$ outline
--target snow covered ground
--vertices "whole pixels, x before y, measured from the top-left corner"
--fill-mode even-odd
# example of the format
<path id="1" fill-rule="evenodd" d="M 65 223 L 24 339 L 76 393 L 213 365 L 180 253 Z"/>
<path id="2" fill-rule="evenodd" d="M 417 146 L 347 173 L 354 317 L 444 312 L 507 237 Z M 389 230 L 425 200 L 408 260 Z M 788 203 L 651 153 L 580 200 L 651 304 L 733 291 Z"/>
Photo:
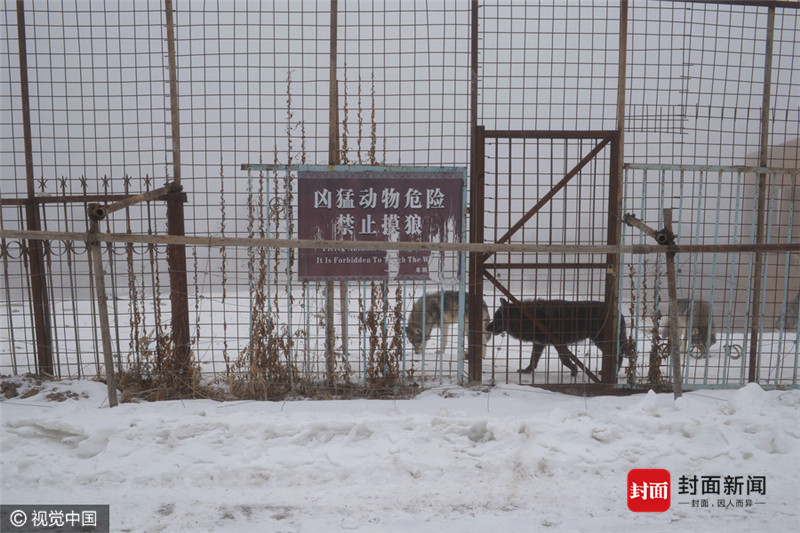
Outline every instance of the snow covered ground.
<path id="1" fill-rule="evenodd" d="M 410 400 L 363 400 L 218 403 L 206 400 L 127 404 L 108 410 L 104 385 L 87 381 L 65 381 L 42 385 L 37 395 L 0 401 L 2 424 L 2 504 L 110 504 L 112 532 L 409 531 L 456 532 L 517 531 L 793 531 L 800 519 L 800 391 L 765 391 L 753 384 L 738 390 L 711 390 L 689 393 L 676 402 L 671 395 L 650 393 L 626 397 L 574 397 L 513 384 L 483 389 L 433 388 Z M 663 468 L 671 472 L 671 508 L 663 513 L 632 513 L 627 506 L 627 474 L 633 468 Z M 723 481 L 720 489 L 703 494 L 700 486 L 712 476 L 741 477 L 742 487 L 728 495 Z M 680 478 L 698 477 L 697 495 L 681 493 Z M 764 479 L 763 491 L 749 494 L 749 477 Z M 4 382 L 19 382 L 21 394 L 33 385 L 18 378 L 4 378 Z"/>

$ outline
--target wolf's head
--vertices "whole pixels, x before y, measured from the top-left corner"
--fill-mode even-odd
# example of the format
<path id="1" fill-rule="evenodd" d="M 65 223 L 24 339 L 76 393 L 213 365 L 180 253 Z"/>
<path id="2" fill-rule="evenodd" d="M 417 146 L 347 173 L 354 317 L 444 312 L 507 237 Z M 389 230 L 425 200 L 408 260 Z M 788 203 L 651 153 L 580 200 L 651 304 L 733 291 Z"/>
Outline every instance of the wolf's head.
<path id="1" fill-rule="evenodd" d="M 425 340 L 422 328 L 418 326 L 414 325 L 408 325 L 405 329 L 407 338 L 411 343 L 415 354 L 420 354 Z"/>
<path id="2" fill-rule="evenodd" d="M 501 297 L 501 305 L 495 312 L 493 319 L 488 324 L 486 329 L 489 334 L 497 335 L 508 331 L 509 313 L 509 302 Z"/>

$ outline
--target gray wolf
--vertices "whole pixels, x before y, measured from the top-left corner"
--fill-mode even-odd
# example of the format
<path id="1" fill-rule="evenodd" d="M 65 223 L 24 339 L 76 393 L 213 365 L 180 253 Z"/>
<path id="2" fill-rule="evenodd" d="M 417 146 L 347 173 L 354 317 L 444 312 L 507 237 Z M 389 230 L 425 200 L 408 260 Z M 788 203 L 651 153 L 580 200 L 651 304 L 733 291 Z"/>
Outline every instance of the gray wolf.
<path id="1" fill-rule="evenodd" d="M 526 368 L 519 370 L 520 373 L 531 373 L 536 366 L 546 346 L 550 345 L 554 346 L 563 365 L 570 369 L 573 377 L 577 375 L 578 370 L 566 351 L 566 346 L 587 339 L 591 340 L 604 354 L 616 352 L 616 342 L 604 330 L 609 318 L 606 314 L 605 303 L 596 301 L 584 301 L 548 300 L 540 299 L 523 301 L 518 305 L 501 298 L 501 306 L 496 310 L 493 320 L 488 326 L 488 331 L 493 334 L 507 333 L 512 337 L 528 342 L 534 342 L 530 363 Z M 530 317 L 541 323 L 560 343 L 554 343 Z M 624 318 L 620 317 L 620 338 L 622 343 L 627 337 Z M 617 366 L 621 365 L 623 355 L 621 349 L 617 356 Z"/>
<path id="2" fill-rule="evenodd" d="M 414 304 L 407 318 L 406 335 L 411 343 L 416 354 L 421 353 L 424 346 L 431 337 L 433 327 L 443 328 L 443 338 L 439 354 L 445 350 L 450 326 L 458 324 L 459 316 L 459 291 L 445 291 L 441 292 L 428 293 L 424 298 L 419 298 Z M 484 301 L 482 305 L 483 322 L 481 326 L 484 350 L 490 335 L 485 331 L 489 321 L 488 309 Z M 466 297 L 464 310 L 465 324 L 465 331 L 469 331 L 469 299 Z"/>
<path id="3" fill-rule="evenodd" d="M 707 352 L 708 348 L 716 343 L 716 336 L 714 330 L 711 308 L 708 302 L 700 299 L 677 299 L 678 331 L 678 338 L 681 339 L 681 345 L 682 353 L 687 352 L 688 330 L 691 325 L 691 345 L 700 347 L 704 356 Z"/>

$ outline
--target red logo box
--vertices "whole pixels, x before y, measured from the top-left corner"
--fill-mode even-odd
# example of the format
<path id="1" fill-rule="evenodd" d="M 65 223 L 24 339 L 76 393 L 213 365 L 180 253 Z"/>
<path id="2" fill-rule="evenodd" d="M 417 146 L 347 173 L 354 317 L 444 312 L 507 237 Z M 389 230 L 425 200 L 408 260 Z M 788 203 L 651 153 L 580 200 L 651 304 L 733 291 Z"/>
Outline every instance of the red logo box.
<path id="1" fill-rule="evenodd" d="M 670 508 L 671 498 L 671 491 L 670 474 L 666 469 L 633 469 L 627 475 L 627 500 L 628 508 L 634 512 L 665 512 Z"/>

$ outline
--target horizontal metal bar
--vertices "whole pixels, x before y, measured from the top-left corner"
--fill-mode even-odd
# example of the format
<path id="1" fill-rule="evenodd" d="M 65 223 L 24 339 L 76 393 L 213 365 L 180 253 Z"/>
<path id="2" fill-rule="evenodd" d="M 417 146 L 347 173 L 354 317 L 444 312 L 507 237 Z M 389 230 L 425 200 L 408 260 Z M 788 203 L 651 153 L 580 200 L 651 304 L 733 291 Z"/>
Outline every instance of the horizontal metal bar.
<path id="1" fill-rule="evenodd" d="M 587 130 L 583 131 L 563 130 L 485 130 L 484 136 L 487 138 L 504 139 L 611 139 L 618 133 L 614 130 Z"/>
<path id="2" fill-rule="evenodd" d="M 507 263 L 494 262 L 483 264 L 484 268 L 496 270 L 506 269 L 510 270 L 541 269 L 606 269 L 609 265 L 604 262 L 583 263 L 579 262 L 533 263 L 511 262 Z"/>
<path id="3" fill-rule="evenodd" d="M 713 172 L 747 173 L 790 174 L 800 175 L 800 169 L 763 167 L 753 166 L 729 166 L 707 165 L 689 165 L 667 164 L 650 164 L 624 163 L 623 169 L 642 170 L 669 171 Z"/>
<path id="4" fill-rule="evenodd" d="M 74 203 L 91 203 L 114 202 L 122 201 L 137 195 L 121 194 L 106 195 L 98 194 L 90 195 L 74 195 L 52 196 L 38 196 L 30 199 L 26 198 L 6 198 L 0 199 L 0 206 L 21 206 L 31 204 L 51 204 Z"/>
<path id="5" fill-rule="evenodd" d="M 800 9 L 800 3 L 796 0 L 667 0 L 675 3 L 698 4 L 730 5 L 760 7 L 770 7 L 783 8 Z"/>
<path id="6" fill-rule="evenodd" d="M 246 171 L 325 171 L 352 172 L 429 172 L 433 171 L 444 172 L 453 172 L 466 170 L 462 167 L 423 167 L 401 166 L 381 166 L 359 165 L 295 165 L 273 164 L 241 164 L 241 170 Z"/>
<path id="7" fill-rule="evenodd" d="M 539 388 L 545 390 L 578 396 L 627 396 L 646 393 L 654 386 L 651 384 L 643 384 L 638 388 L 624 384 L 617 384 L 595 383 L 590 382 L 588 383 L 533 383 L 528 386 L 535 388 Z"/>
<path id="8" fill-rule="evenodd" d="M 179 244 L 218 247 L 223 246 L 306 249 L 369 250 L 397 250 L 491 252 L 497 253 L 512 252 L 570 254 L 578 253 L 593 254 L 623 253 L 632 254 L 664 253 L 671 251 L 678 253 L 694 253 L 785 252 L 800 252 L 800 244 L 781 243 L 765 244 L 713 245 L 688 245 L 676 246 L 670 249 L 661 245 L 561 245 L 527 244 L 405 242 L 382 242 L 288 239 L 263 239 L 226 237 L 98 233 L 95 238 L 101 242 L 141 243 L 148 244 Z M 14 230 L 0 229 L 0 239 L 90 241 L 88 233 Z"/>

